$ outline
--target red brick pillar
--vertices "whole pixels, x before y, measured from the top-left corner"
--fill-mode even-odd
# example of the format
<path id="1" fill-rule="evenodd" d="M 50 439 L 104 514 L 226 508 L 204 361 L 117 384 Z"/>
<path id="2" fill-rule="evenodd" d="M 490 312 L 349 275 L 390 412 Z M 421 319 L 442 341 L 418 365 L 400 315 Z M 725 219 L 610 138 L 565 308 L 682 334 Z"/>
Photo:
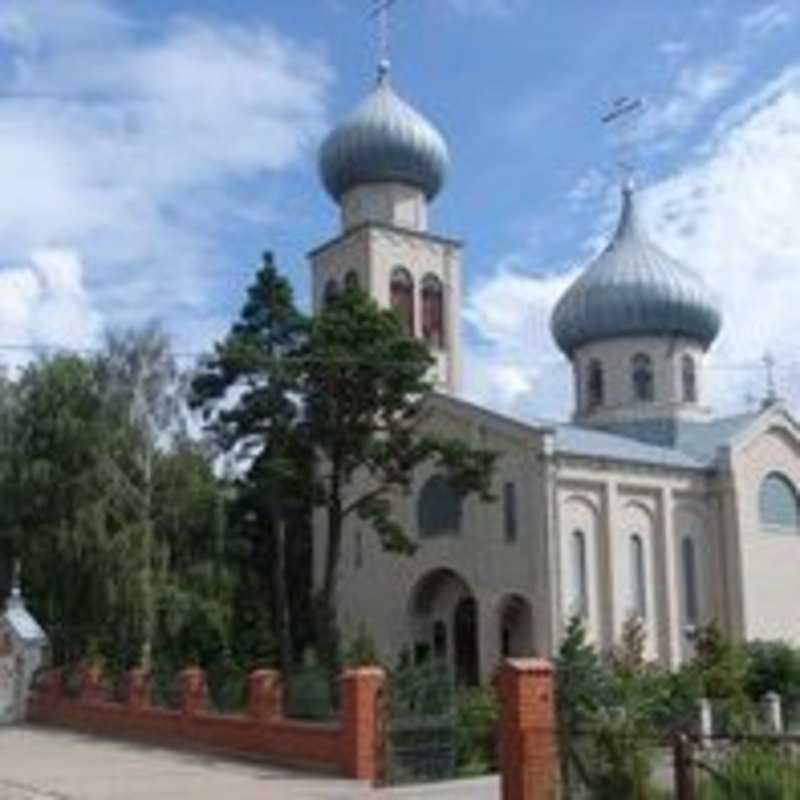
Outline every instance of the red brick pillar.
<path id="1" fill-rule="evenodd" d="M 81 665 L 80 684 L 80 691 L 79 696 L 81 702 L 92 704 L 105 701 L 105 692 L 102 682 L 102 666 L 96 663 L 85 663 Z"/>
<path id="2" fill-rule="evenodd" d="M 207 695 L 205 673 L 200 667 L 192 666 L 183 670 L 180 674 L 181 697 L 182 701 L 181 706 L 182 713 L 186 716 L 193 716 L 207 710 Z"/>
<path id="3" fill-rule="evenodd" d="M 550 662 L 536 659 L 515 659 L 506 661 L 501 665 L 497 681 L 500 704 L 500 756 L 502 800 L 557 800 L 559 785 L 559 765 L 556 733 L 554 672 Z"/>
<path id="4" fill-rule="evenodd" d="M 149 707 L 150 702 L 148 680 L 147 672 L 142 667 L 133 667 L 128 672 L 128 690 L 127 707 L 130 712 L 137 713 Z"/>
<path id="5" fill-rule="evenodd" d="M 347 670 L 341 678 L 340 693 L 342 727 L 341 738 L 342 745 L 341 756 L 341 765 L 345 776 L 355 779 L 373 781 L 378 778 L 379 766 L 379 744 L 378 740 L 379 714 L 379 702 L 386 678 L 384 670 L 379 667 Z"/>
<path id="6" fill-rule="evenodd" d="M 258 669 L 250 673 L 248 677 L 248 712 L 251 717 L 259 721 L 265 721 L 269 719 L 282 716 L 283 704 L 283 696 L 282 677 L 280 671 L 267 669 Z"/>

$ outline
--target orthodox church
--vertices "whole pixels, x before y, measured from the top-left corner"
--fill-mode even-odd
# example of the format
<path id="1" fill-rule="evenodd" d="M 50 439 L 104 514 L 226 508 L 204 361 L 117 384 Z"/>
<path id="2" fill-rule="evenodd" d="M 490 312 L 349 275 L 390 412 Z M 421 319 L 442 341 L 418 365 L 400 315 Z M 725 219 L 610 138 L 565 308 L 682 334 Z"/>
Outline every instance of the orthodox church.
<path id="1" fill-rule="evenodd" d="M 427 341 L 436 356 L 436 392 L 430 401 L 430 426 L 499 453 L 494 481 L 495 503 L 457 496 L 440 474 L 417 474 L 411 495 L 397 498 L 398 514 L 420 547 L 411 559 L 382 552 L 376 538 L 353 521 L 346 532 L 338 582 L 339 621 L 345 637 L 365 625 L 389 664 L 403 651 L 445 658 L 460 683 L 486 681 L 502 655 L 553 654 L 572 615 L 580 615 L 592 640 L 603 650 L 615 645 L 627 620 L 638 617 L 645 631 L 647 656 L 672 667 L 691 656 L 694 629 L 715 618 L 736 640 L 785 639 L 800 645 L 800 425 L 780 402 L 771 399 L 757 412 L 717 418 L 706 402 L 704 363 L 723 322 L 719 304 L 699 275 L 652 243 L 638 214 L 635 187 L 622 187 L 618 223 L 602 253 L 589 264 L 552 310 L 552 335 L 573 369 L 574 401 L 571 422 L 519 420 L 461 399 L 461 242 L 430 231 L 427 211 L 445 183 L 449 151 L 441 134 L 393 90 L 387 63 L 381 65 L 376 86 L 355 111 L 331 131 L 320 150 L 322 183 L 341 211 L 341 233 L 310 253 L 316 308 L 343 285 L 358 285 L 383 306 L 395 308 L 413 334 Z"/>

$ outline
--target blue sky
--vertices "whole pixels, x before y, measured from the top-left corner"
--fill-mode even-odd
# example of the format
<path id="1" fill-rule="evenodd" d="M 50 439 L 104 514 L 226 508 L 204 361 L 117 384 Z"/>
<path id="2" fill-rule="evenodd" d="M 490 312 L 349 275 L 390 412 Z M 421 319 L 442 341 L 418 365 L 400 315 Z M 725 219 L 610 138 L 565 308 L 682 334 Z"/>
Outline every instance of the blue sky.
<path id="1" fill-rule="evenodd" d="M 568 369 L 551 342 L 546 324 L 551 305 L 614 224 L 617 176 L 613 143 L 599 119 L 619 95 L 643 97 L 647 106 L 636 136 L 641 202 L 654 239 L 701 271 L 721 294 L 728 323 L 710 362 L 712 398 L 723 411 L 743 407 L 747 392 L 761 393 L 764 380 L 757 361 L 767 347 L 777 355 L 782 393 L 797 401 L 795 298 L 800 298 L 800 85 L 800 5 L 796 0 L 616 1 L 399 0 L 392 21 L 393 80 L 399 92 L 436 123 L 448 139 L 454 164 L 446 187 L 432 212 L 432 229 L 466 240 L 465 346 L 468 396 L 516 413 L 565 416 L 569 410 Z M 309 295 L 305 253 L 336 232 L 336 215 L 316 176 L 316 147 L 330 126 L 358 102 L 375 78 L 376 34 L 365 0 L 6 0 L 0 6 L 0 338 L 0 344 L 93 346 L 105 325 L 134 325 L 154 316 L 162 319 L 182 351 L 202 351 L 234 318 L 263 248 L 273 248 L 304 303 Z"/>

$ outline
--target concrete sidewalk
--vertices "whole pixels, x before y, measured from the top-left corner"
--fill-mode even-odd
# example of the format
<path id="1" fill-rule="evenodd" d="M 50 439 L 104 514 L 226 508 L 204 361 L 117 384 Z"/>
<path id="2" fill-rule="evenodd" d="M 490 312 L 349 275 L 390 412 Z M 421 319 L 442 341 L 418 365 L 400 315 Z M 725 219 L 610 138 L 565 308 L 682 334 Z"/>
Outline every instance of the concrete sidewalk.
<path id="1" fill-rule="evenodd" d="M 498 780 L 493 778 L 376 791 L 365 784 L 317 774 L 230 760 L 207 754 L 196 754 L 92 737 L 64 731 L 37 727 L 0 728 L 0 800 L 285 800 L 389 799 L 494 800 L 499 796 Z"/>

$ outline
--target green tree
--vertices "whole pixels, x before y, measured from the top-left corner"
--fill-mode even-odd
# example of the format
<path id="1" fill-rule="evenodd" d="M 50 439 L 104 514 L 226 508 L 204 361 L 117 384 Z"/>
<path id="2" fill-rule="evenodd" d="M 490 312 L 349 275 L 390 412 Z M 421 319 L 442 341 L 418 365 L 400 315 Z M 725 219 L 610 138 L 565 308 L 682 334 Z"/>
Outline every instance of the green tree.
<path id="1" fill-rule="evenodd" d="M 308 321 L 295 307 L 291 286 L 278 272 L 268 252 L 249 290 L 239 318 L 203 365 L 193 382 L 193 405 L 202 409 L 207 426 L 222 449 L 238 461 L 244 473 L 239 485 L 245 522 L 252 515 L 261 535 L 251 538 L 258 556 L 268 549 L 269 582 L 273 595 L 273 617 L 278 636 L 281 665 L 288 667 L 292 660 L 290 608 L 286 588 L 286 529 L 289 519 L 298 515 L 298 509 L 310 508 L 311 456 L 300 410 L 303 370 L 296 357 L 308 331 Z"/>
<path id="2" fill-rule="evenodd" d="M 444 473 L 462 495 L 476 494 L 486 501 L 492 500 L 490 485 L 495 455 L 459 440 L 426 431 L 433 359 L 425 342 L 409 337 L 395 312 L 380 309 L 374 301 L 355 288 L 338 295 L 314 320 L 301 358 L 307 369 L 303 382 L 303 401 L 311 440 L 316 454 L 316 500 L 323 510 L 327 527 L 319 603 L 318 636 L 325 658 L 332 664 L 338 653 L 338 633 L 334 622 L 336 615 L 336 580 L 346 520 L 356 518 L 376 532 L 385 550 L 407 554 L 416 548 L 398 517 L 396 499 L 410 491 L 414 475 L 424 464 Z"/>

